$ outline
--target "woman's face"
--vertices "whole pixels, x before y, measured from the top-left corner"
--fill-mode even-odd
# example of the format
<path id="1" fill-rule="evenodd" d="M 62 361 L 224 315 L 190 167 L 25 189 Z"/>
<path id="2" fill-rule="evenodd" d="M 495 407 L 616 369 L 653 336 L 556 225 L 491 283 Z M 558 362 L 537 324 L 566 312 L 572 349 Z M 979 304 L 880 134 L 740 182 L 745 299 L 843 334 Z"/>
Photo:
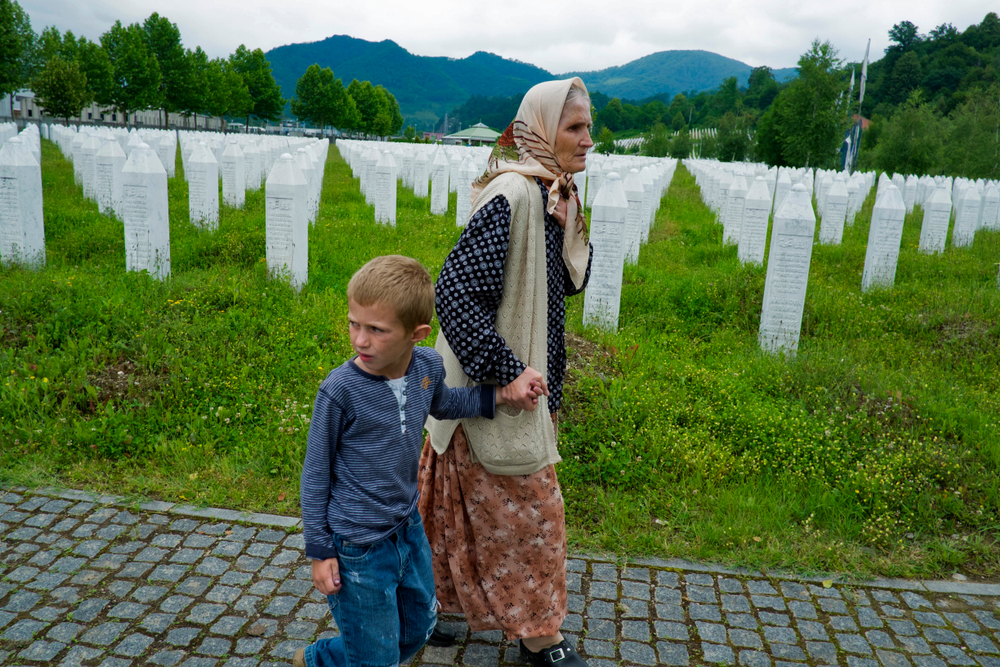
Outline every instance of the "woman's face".
<path id="1" fill-rule="evenodd" d="M 555 156 L 558 164 L 563 171 L 570 173 L 577 173 L 585 170 L 588 149 L 594 145 L 590 135 L 592 125 L 589 101 L 586 97 L 576 97 L 564 106 L 561 117 L 555 141 Z"/>

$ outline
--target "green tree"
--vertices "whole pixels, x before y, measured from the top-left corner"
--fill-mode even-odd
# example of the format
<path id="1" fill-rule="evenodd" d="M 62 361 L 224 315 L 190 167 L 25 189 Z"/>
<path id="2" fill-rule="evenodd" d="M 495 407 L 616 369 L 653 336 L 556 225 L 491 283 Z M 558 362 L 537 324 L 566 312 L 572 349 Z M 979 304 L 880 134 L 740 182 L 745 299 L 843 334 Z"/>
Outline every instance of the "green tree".
<path id="1" fill-rule="evenodd" d="M 763 111 L 771 105 L 778 93 L 780 88 L 770 68 L 765 66 L 753 68 L 749 77 L 747 91 L 743 99 L 744 104 L 748 107 Z"/>
<path id="2" fill-rule="evenodd" d="M 595 152 L 607 155 L 613 154 L 615 151 L 614 134 L 609 128 L 604 127 L 601 132 L 594 148 Z"/>
<path id="3" fill-rule="evenodd" d="M 261 49 L 248 50 L 242 43 L 230 57 L 234 71 L 242 77 L 251 102 L 245 113 L 247 126 L 251 116 L 264 120 L 275 121 L 280 120 L 285 103 L 279 87 L 274 78 L 270 65 Z"/>
<path id="4" fill-rule="evenodd" d="M 621 100 L 617 98 L 613 98 L 602 110 L 598 112 L 595 120 L 595 124 L 603 126 L 613 132 L 623 129 L 625 112 Z"/>
<path id="5" fill-rule="evenodd" d="M 78 44 L 74 35 L 70 30 L 63 34 L 53 26 L 45 27 L 39 36 L 38 43 L 39 61 L 42 66 L 52 57 L 60 56 L 65 60 L 76 60 L 78 56 Z"/>
<path id="6" fill-rule="evenodd" d="M 709 159 L 716 158 L 718 154 L 718 141 L 716 137 L 707 134 L 701 138 L 698 150 L 698 157 L 702 159 Z"/>
<path id="7" fill-rule="evenodd" d="M 129 115 L 140 109 L 157 108 L 162 104 L 162 94 L 160 90 L 161 73 L 155 54 L 148 48 L 145 32 L 139 24 L 132 24 L 126 27 L 117 20 L 112 28 L 101 36 L 101 44 L 112 65 L 112 78 L 111 87 L 104 102 L 112 108 L 125 115 L 127 121 Z"/>
<path id="8" fill-rule="evenodd" d="M 946 121 L 935 113 L 925 101 L 919 91 L 915 91 L 909 98 L 883 126 L 876 148 L 869 158 L 876 168 L 893 173 L 916 174 L 937 174 L 941 171 Z"/>
<path id="9" fill-rule="evenodd" d="M 652 127 L 643 144 L 643 151 L 647 156 L 654 157 L 664 157 L 668 155 L 670 147 L 670 142 L 669 133 L 666 127 L 661 123 L 657 122 Z"/>
<path id="10" fill-rule="evenodd" d="M 682 129 L 686 127 L 686 122 L 684 116 L 682 112 L 678 111 L 673 117 L 671 123 L 671 127 L 675 132 L 679 132 Z"/>
<path id="11" fill-rule="evenodd" d="M 1000 85 L 994 84 L 990 89 L 974 91 L 952 114 L 950 130 L 948 134 L 944 163 L 948 173 L 973 178 L 995 179 L 1000 178 Z"/>
<path id="12" fill-rule="evenodd" d="M 405 140 L 411 143 L 415 141 L 416 137 L 416 130 L 414 126 L 408 125 L 403 132 L 403 136 Z"/>
<path id="13" fill-rule="evenodd" d="M 291 113 L 301 120 L 316 125 L 322 129 L 329 125 L 344 128 L 352 121 L 353 102 L 349 97 L 340 79 L 335 78 L 333 72 L 329 67 L 321 69 L 317 63 L 309 66 L 296 85 L 295 97 L 291 101 Z"/>
<path id="14" fill-rule="evenodd" d="M 919 86 L 923 77 L 921 72 L 920 59 L 914 51 L 907 51 L 898 59 L 893 67 L 891 76 L 889 78 L 887 91 L 889 100 L 893 103 L 898 104 L 907 100 L 911 92 Z"/>
<path id="15" fill-rule="evenodd" d="M 185 56 L 188 61 L 187 67 L 190 73 L 190 91 L 188 107 L 180 111 L 185 118 L 194 117 L 194 129 L 198 128 L 198 114 L 212 115 L 208 108 L 212 91 L 208 88 L 209 70 L 209 58 L 200 46 L 193 50 L 186 50 Z"/>
<path id="16" fill-rule="evenodd" d="M 740 162 L 750 158 L 752 150 L 752 142 L 750 136 L 750 119 L 745 115 L 737 115 L 729 111 L 720 120 L 718 126 L 717 148 L 716 152 L 719 160 L 730 162 Z"/>
<path id="17" fill-rule="evenodd" d="M 12 93 L 27 85 L 38 67 L 38 39 L 32 29 L 28 15 L 15 0 L 0 0 L 0 96 Z"/>
<path id="18" fill-rule="evenodd" d="M 69 118 L 79 116 L 84 108 L 93 101 L 93 95 L 87 86 L 87 79 L 76 60 L 68 60 L 59 55 L 54 55 L 48 59 L 44 66 L 32 81 L 32 86 L 38 105 L 51 115 L 65 119 L 68 126 Z"/>
<path id="19" fill-rule="evenodd" d="M 761 119 L 757 129 L 759 157 L 773 164 L 788 166 L 832 166 L 847 124 L 845 110 L 846 100 L 839 99 L 847 86 L 836 51 L 828 42 L 821 43 L 816 39 L 798 62 L 799 76 L 786 88 L 779 93 L 774 102 Z"/>
<path id="20" fill-rule="evenodd" d="M 889 30 L 888 35 L 893 44 L 886 48 L 887 53 L 893 50 L 904 52 L 912 48 L 922 41 L 922 37 L 919 33 L 916 25 L 909 21 L 905 21 L 896 24 Z"/>
<path id="21" fill-rule="evenodd" d="M 399 105 L 395 97 L 388 90 L 381 86 L 376 86 L 383 93 L 386 104 L 387 111 L 390 119 L 387 135 L 385 136 L 398 134 L 402 128 L 404 121 Z"/>
<path id="22" fill-rule="evenodd" d="M 689 130 L 685 127 L 673 137 L 670 147 L 670 156 L 679 159 L 684 159 L 690 156 L 692 146 Z"/>
<path id="23" fill-rule="evenodd" d="M 147 46 L 155 56 L 161 72 L 159 91 L 165 112 L 162 125 L 166 128 L 169 113 L 174 113 L 189 109 L 192 104 L 194 78 L 190 60 L 182 44 L 180 31 L 174 23 L 154 12 L 143 23 Z"/>
<path id="24" fill-rule="evenodd" d="M 348 87 L 348 93 L 355 102 L 358 114 L 356 128 L 365 134 L 376 135 L 378 129 L 376 121 L 378 115 L 383 109 L 384 98 L 369 81 L 360 82 L 355 78 Z"/>
<path id="25" fill-rule="evenodd" d="M 209 93 L 205 101 L 206 107 L 204 111 L 213 116 L 217 116 L 222 121 L 224 116 L 249 117 L 249 111 L 253 106 L 253 101 L 244 77 L 238 73 L 231 59 L 217 58 L 209 61 L 206 71 L 206 82 Z"/>
<path id="26" fill-rule="evenodd" d="M 115 85 L 115 70 L 108 53 L 100 43 L 93 42 L 81 37 L 76 44 L 76 58 L 80 65 L 81 71 L 86 75 L 87 85 L 95 102 L 105 108 L 111 108 L 113 104 L 113 92 Z M 67 32 L 67 40 L 72 33 Z"/>

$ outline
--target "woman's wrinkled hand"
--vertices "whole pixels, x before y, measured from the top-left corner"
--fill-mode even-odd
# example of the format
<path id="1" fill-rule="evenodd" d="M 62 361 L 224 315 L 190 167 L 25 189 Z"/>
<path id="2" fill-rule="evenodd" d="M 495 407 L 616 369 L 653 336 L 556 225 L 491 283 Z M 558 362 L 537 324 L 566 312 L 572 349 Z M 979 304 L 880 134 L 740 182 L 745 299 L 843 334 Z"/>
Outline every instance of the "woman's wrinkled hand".
<path id="1" fill-rule="evenodd" d="M 504 402 L 509 405 L 521 410 L 533 411 L 537 407 L 538 397 L 542 395 L 549 396 L 549 390 L 542 373 L 528 366 L 514 381 L 500 389 L 500 393 Z"/>
<path id="2" fill-rule="evenodd" d="M 561 228 L 565 230 L 567 221 L 568 211 L 568 203 L 566 197 L 561 197 L 558 202 L 552 214 L 559 224 Z"/>

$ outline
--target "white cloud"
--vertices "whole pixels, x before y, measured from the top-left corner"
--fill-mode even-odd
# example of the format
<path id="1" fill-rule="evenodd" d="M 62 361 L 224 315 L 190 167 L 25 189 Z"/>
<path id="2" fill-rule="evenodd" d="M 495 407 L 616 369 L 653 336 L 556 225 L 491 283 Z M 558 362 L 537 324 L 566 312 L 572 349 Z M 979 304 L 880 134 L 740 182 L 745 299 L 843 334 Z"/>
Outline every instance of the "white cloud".
<path id="1" fill-rule="evenodd" d="M 279 3 L 268 0 L 221 1 L 175 0 L 167 6 L 152 0 L 21 0 L 37 33 L 48 24 L 96 40 L 117 18 L 126 23 L 140 21 L 156 10 L 178 24 L 186 47 L 202 46 L 211 56 L 225 56 L 241 44 L 266 50 L 285 44 L 320 40 L 337 33 L 374 41 L 391 39 L 415 54 L 462 58 L 480 49 L 534 64 L 556 73 L 593 70 L 621 64 L 654 52 L 672 49 L 702 49 L 755 65 L 792 67 L 814 38 L 829 40 L 846 60 L 861 60 L 868 37 L 872 39 L 872 59 L 878 59 L 888 44 L 887 31 L 896 23 L 909 19 L 925 32 L 946 21 L 963 30 L 997 8 L 994 0 L 944 0 L 809 2 L 798 0 L 702 0 L 692 3 L 621 0 L 610 2 L 555 0 L 512 0 L 502 3 L 473 3 L 456 0 L 435 0 L 418 4 L 401 0 L 367 0 L 335 4 L 313 0 Z"/>

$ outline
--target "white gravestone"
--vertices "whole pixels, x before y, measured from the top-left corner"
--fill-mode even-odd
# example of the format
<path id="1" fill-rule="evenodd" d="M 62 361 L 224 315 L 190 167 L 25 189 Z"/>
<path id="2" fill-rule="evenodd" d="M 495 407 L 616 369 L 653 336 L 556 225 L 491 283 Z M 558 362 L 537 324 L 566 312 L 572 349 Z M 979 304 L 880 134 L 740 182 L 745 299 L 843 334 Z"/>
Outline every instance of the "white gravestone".
<path id="1" fill-rule="evenodd" d="M 251 140 L 247 143 L 243 149 L 245 164 L 246 190 L 253 192 L 259 190 L 261 181 L 261 154 L 255 142 Z"/>
<path id="2" fill-rule="evenodd" d="M 160 279 L 168 278 L 171 272 L 167 174 L 155 153 L 146 143 L 139 143 L 131 152 L 122 171 L 123 196 L 122 215 L 124 226 L 126 261 L 126 270 L 131 271 L 147 271 L 150 276 Z"/>
<path id="3" fill-rule="evenodd" d="M 21 265 L 33 268 L 43 268 L 46 262 L 44 224 L 42 199 L 43 195 L 40 165 L 19 137 L 13 137 L 0 146 L 0 260 L 5 265 Z"/>
<path id="4" fill-rule="evenodd" d="M 921 252 L 930 254 L 944 252 L 950 220 L 951 206 L 950 188 L 947 183 L 942 183 L 931 195 L 924 207 L 924 215 L 921 230 L 919 249 Z"/>
<path id="5" fill-rule="evenodd" d="M 745 204 L 748 190 L 745 179 L 742 175 L 738 174 L 734 178 L 729 187 L 725 215 L 723 219 L 723 245 L 739 243 L 744 216 Z"/>
<path id="6" fill-rule="evenodd" d="M 643 186 L 644 193 L 640 218 L 641 222 L 640 226 L 641 242 L 644 243 L 648 240 L 651 227 L 654 194 L 652 176 L 648 167 L 644 167 L 639 171 L 640 180 Z M 607 178 L 602 176 L 602 182 L 601 187 L 603 187 L 603 178 Z M 595 207 L 596 205 L 596 195 L 595 197 Z"/>
<path id="7" fill-rule="evenodd" d="M 457 186 L 459 175 L 463 161 L 462 153 L 459 150 L 453 153 L 449 159 L 449 192 L 457 192 Z"/>
<path id="8" fill-rule="evenodd" d="M 307 183 L 293 157 L 286 152 L 277 159 L 265 183 L 266 235 L 266 261 L 269 272 L 275 276 L 288 279 L 297 291 L 306 283 L 308 275 L 308 223 L 306 215 L 307 197 Z"/>
<path id="9" fill-rule="evenodd" d="M 983 199 L 981 225 L 983 229 L 990 230 L 1000 230 L 1000 191 L 995 183 L 990 183 L 984 190 Z"/>
<path id="10" fill-rule="evenodd" d="M 449 171 L 450 167 L 449 162 L 443 151 L 439 149 L 431 166 L 431 214 L 442 215 L 446 213 L 448 208 L 449 182 Z"/>
<path id="11" fill-rule="evenodd" d="M 952 243 L 953 247 L 964 247 L 972 245 L 979 222 L 981 198 L 977 191 L 976 187 L 972 186 L 967 188 L 963 197 L 959 200 L 956 212 L 955 222 L 953 230 Z"/>
<path id="12" fill-rule="evenodd" d="M 429 175 L 430 157 L 426 152 L 421 150 L 414 158 L 413 179 L 413 192 L 416 197 L 425 198 L 428 196 L 428 187 Z"/>
<path id="13" fill-rule="evenodd" d="M 593 164 L 588 166 L 587 200 L 585 205 L 589 208 L 592 208 L 595 197 L 602 184 L 604 171 L 599 160 L 592 160 Z"/>
<path id="14" fill-rule="evenodd" d="M 114 214 L 120 216 L 122 201 L 122 172 L 127 158 L 119 143 L 112 139 L 107 139 L 102 145 L 95 158 L 95 168 L 96 180 L 95 184 L 98 208 L 101 213 L 107 215 Z"/>
<path id="15" fill-rule="evenodd" d="M 782 353 L 792 357 L 796 353 L 800 335 L 815 228 L 815 217 L 809 192 L 804 184 L 794 185 L 775 214 L 767 267 L 759 332 L 759 341 L 762 349 L 773 354 Z"/>
<path id="16" fill-rule="evenodd" d="M 218 229 L 219 215 L 219 166 L 212 151 L 203 143 L 199 142 L 188 161 L 188 168 L 186 174 L 189 192 L 189 218 L 191 223 L 212 230 Z"/>
<path id="17" fill-rule="evenodd" d="M 161 138 L 156 149 L 157 155 L 167 174 L 168 178 L 173 178 L 176 174 L 176 143 L 172 136 L 166 136 Z"/>
<path id="18" fill-rule="evenodd" d="M 765 253 L 769 218 L 772 198 L 767 188 L 766 180 L 762 177 L 757 177 L 751 185 L 745 201 L 743 219 L 740 231 L 738 250 L 738 258 L 740 262 L 748 264 L 762 265 Z"/>
<path id="19" fill-rule="evenodd" d="M 376 167 L 374 188 L 375 216 L 376 222 L 396 226 L 396 205 L 397 193 L 396 164 L 390 152 L 386 150 L 382 152 L 381 157 Z"/>
<path id="20" fill-rule="evenodd" d="M 590 240 L 593 247 L 593 258 L 590 277 L 585 294 L 583 320 L 584 326 L 594 326 L 614 332 L 618 326 L 626 237 L 625 230 L 629 204 L 621 180 L 617 173 L 611 172 L 604 177 L 601 188 L 595 198 L 591 215 Z"/>
<path id="21" fill-rule="evenodd" d="M 226 205 L 236 208 L 243 208 L 245 201 L 246 180 L 245 171 L 245 158 L 242 151 L 234 140 L 226 145 L 222 158 L 221 165 L 222 179 L 223 201 Z"/>
<path id="22" fill-rule="evenodd" d="M 638 263 L 641 242 L 642 208 L 642 203 L 644 195 L 644 190 L 638 169 L 631 169 L 625 179 L 623 189 L 625 193 L 628 205 L 625 228 L 625 262 L 631 264 Z"/>
<path id="23" fill-rule="evenodd" d="M 776 181 L 775 189 L 772 207 L 774 211 L 778 210 L 792 187 L 791 177 L 788 168 L 781 167 L 779 171 Z"/>
<path id="24" fill-rule="evenodd" d="M 478 177 L 478 169 L 471 155 L 466 157 L 458 174 L 457 190 L 456 223 L 457 227 L 465 227 L 471 213 L 471 188 L 473 181 Z"/>
<path id="25" fill-rule="evenodd" d="M 89 199 L 96 201 L 96 155 L 100 148 L 102 143 L 100 139 L 95 136 L 90 136 L 84 142 L 81 148 L 81 173 L 84 196 Z"/>
<path id="26" fill-rule="evenodd" d="M 294 159 L 307 183 L 306 194 L 306 218 L 309 223 L 315 223 L 318 201 L 315 190 L 317 175 L 314 162 L 306 149 L 300 148 L 295 151 Z M 371 205 L 375 205 L 374 191 L 375 187 L 375 170 L 369 174 L 369 187 L 372 192 Z M 374 154 L 377 168 L 379 154 L 376 150 Z"/>
<path id="27" fill-rule="evenodd" d="M 897 187 L 890 183 L 883 194 L 878 199 L 874 207 L 867 246 L 862 282 L 862 291 L 867 291 L 875 287 L 888 288 L 893 286 L 906 212 L 906 205 Z"/>
<path id="28" fill-rule="evenodd" d="M 821 243 L 826 244 L 839 245 L 842 241 L 848 202 L 848 194 L 846 184 L 841 174 L 837 174 L 826 193 L 824 199 L 825 206 L 822 214 L 819 239 Z"/>

